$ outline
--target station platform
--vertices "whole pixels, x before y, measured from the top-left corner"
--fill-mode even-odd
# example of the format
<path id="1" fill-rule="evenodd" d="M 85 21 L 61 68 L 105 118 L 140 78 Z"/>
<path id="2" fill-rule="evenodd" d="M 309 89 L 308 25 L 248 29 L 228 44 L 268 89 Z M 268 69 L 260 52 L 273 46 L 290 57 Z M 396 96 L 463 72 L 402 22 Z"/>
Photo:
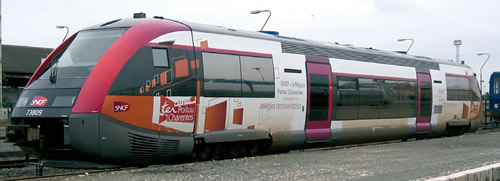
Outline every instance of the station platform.
<path id="1" fill-rule="evenodd" d="M 6 132 L 5 127 L 0 127 L 0 159 L 7 157 L 12 157 L 23 156 L 24 154 L 20 148 L 16 146 L 15 147 L 13 143 L 6 143 L 5 136 Z"/>

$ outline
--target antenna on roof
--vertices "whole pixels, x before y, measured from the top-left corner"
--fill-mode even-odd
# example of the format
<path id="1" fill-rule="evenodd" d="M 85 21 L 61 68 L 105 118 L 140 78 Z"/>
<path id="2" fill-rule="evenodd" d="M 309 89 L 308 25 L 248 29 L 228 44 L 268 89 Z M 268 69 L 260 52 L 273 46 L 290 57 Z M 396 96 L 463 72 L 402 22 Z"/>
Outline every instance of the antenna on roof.
<path id="1" fill-rule="evenodd" d="M 146 14 L 142 12 L 138 12 L 140 13 L 134 13 L 133 18 L 146 18 Z"/>

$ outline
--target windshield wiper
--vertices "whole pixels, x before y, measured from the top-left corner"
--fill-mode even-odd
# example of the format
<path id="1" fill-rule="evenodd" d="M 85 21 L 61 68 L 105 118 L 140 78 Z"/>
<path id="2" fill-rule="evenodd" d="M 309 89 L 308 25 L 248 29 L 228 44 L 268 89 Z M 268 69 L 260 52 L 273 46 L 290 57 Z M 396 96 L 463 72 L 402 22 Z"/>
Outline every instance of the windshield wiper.
<path id="1" fill-rule="evenodd" d="M 55 64 L 54 62 L 53 64 L 50 71 L 51 71 L 50 74 L 49 79 L 51 83 L 55 83 L 57 78 L 58 62 L 58 60 L 55 60 Z"/>

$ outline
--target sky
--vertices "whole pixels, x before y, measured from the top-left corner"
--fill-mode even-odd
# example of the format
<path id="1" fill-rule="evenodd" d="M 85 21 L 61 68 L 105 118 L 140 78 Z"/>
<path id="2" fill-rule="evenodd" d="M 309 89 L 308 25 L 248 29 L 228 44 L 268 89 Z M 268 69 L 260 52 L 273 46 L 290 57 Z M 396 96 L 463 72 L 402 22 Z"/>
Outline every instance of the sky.
<path id="1" fill-rule="evenodd" d="M 482 69 L 483 89 L 487 92 L 489 77 L 493 71 L 500 71 L 500 14 L 498 10 L 500 1 L 496 0 L 310 0 L 306 1 L 290 0 L 1 0 L 1 30 L 2 44 L 55 48 L 60 44 L 66 32 L 64 29 L 55 29 L 59 24 L 69 27 L 69 36 L 86 27 L 116 19 L 132 17 L 135 12 L 145 12 L 147 17 L 160 16 L 171 19 L 223 26 L 235 29 L 259 31 L 269 14 L 249 14 L 253 10 L 270 10 L 272 15 L 264 30 L 279 31 L 281 35 L 327 42 L 335 42 L 392 51 L 406 51 L 410 45 L 411 41 L 398 42 L 397 39 L 410 38 L 415 41 L 408 54 L 418 55 L 448 60 L 456 60 L 456 48 L 453 44 L 454 40 L 463 40 L 460 49 L 460 58 L 476 72 L 479 80 L 481 67 L 488 56 L 477 56 L 477 53 L 490 53 L 491 57 Z"/>

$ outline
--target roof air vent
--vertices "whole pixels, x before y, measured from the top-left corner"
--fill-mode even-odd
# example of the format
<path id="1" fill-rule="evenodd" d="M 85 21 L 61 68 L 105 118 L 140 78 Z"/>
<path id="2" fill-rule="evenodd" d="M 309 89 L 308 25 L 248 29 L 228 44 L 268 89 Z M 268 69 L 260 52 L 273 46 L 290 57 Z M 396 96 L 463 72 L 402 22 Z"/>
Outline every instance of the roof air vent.
<path id="1" fill-rule="evenodd" d="M 134 13 L 133 19 L 134 18 L 146 18 L 146 14 L 142 12 L 138 13 Z"/>
<path id="2" fill-rule="evenodd" d="M 275 31 L 259 31 L 259 32 L 268 34 L 278 36 L 279 34 L 279 32 Z"/>

